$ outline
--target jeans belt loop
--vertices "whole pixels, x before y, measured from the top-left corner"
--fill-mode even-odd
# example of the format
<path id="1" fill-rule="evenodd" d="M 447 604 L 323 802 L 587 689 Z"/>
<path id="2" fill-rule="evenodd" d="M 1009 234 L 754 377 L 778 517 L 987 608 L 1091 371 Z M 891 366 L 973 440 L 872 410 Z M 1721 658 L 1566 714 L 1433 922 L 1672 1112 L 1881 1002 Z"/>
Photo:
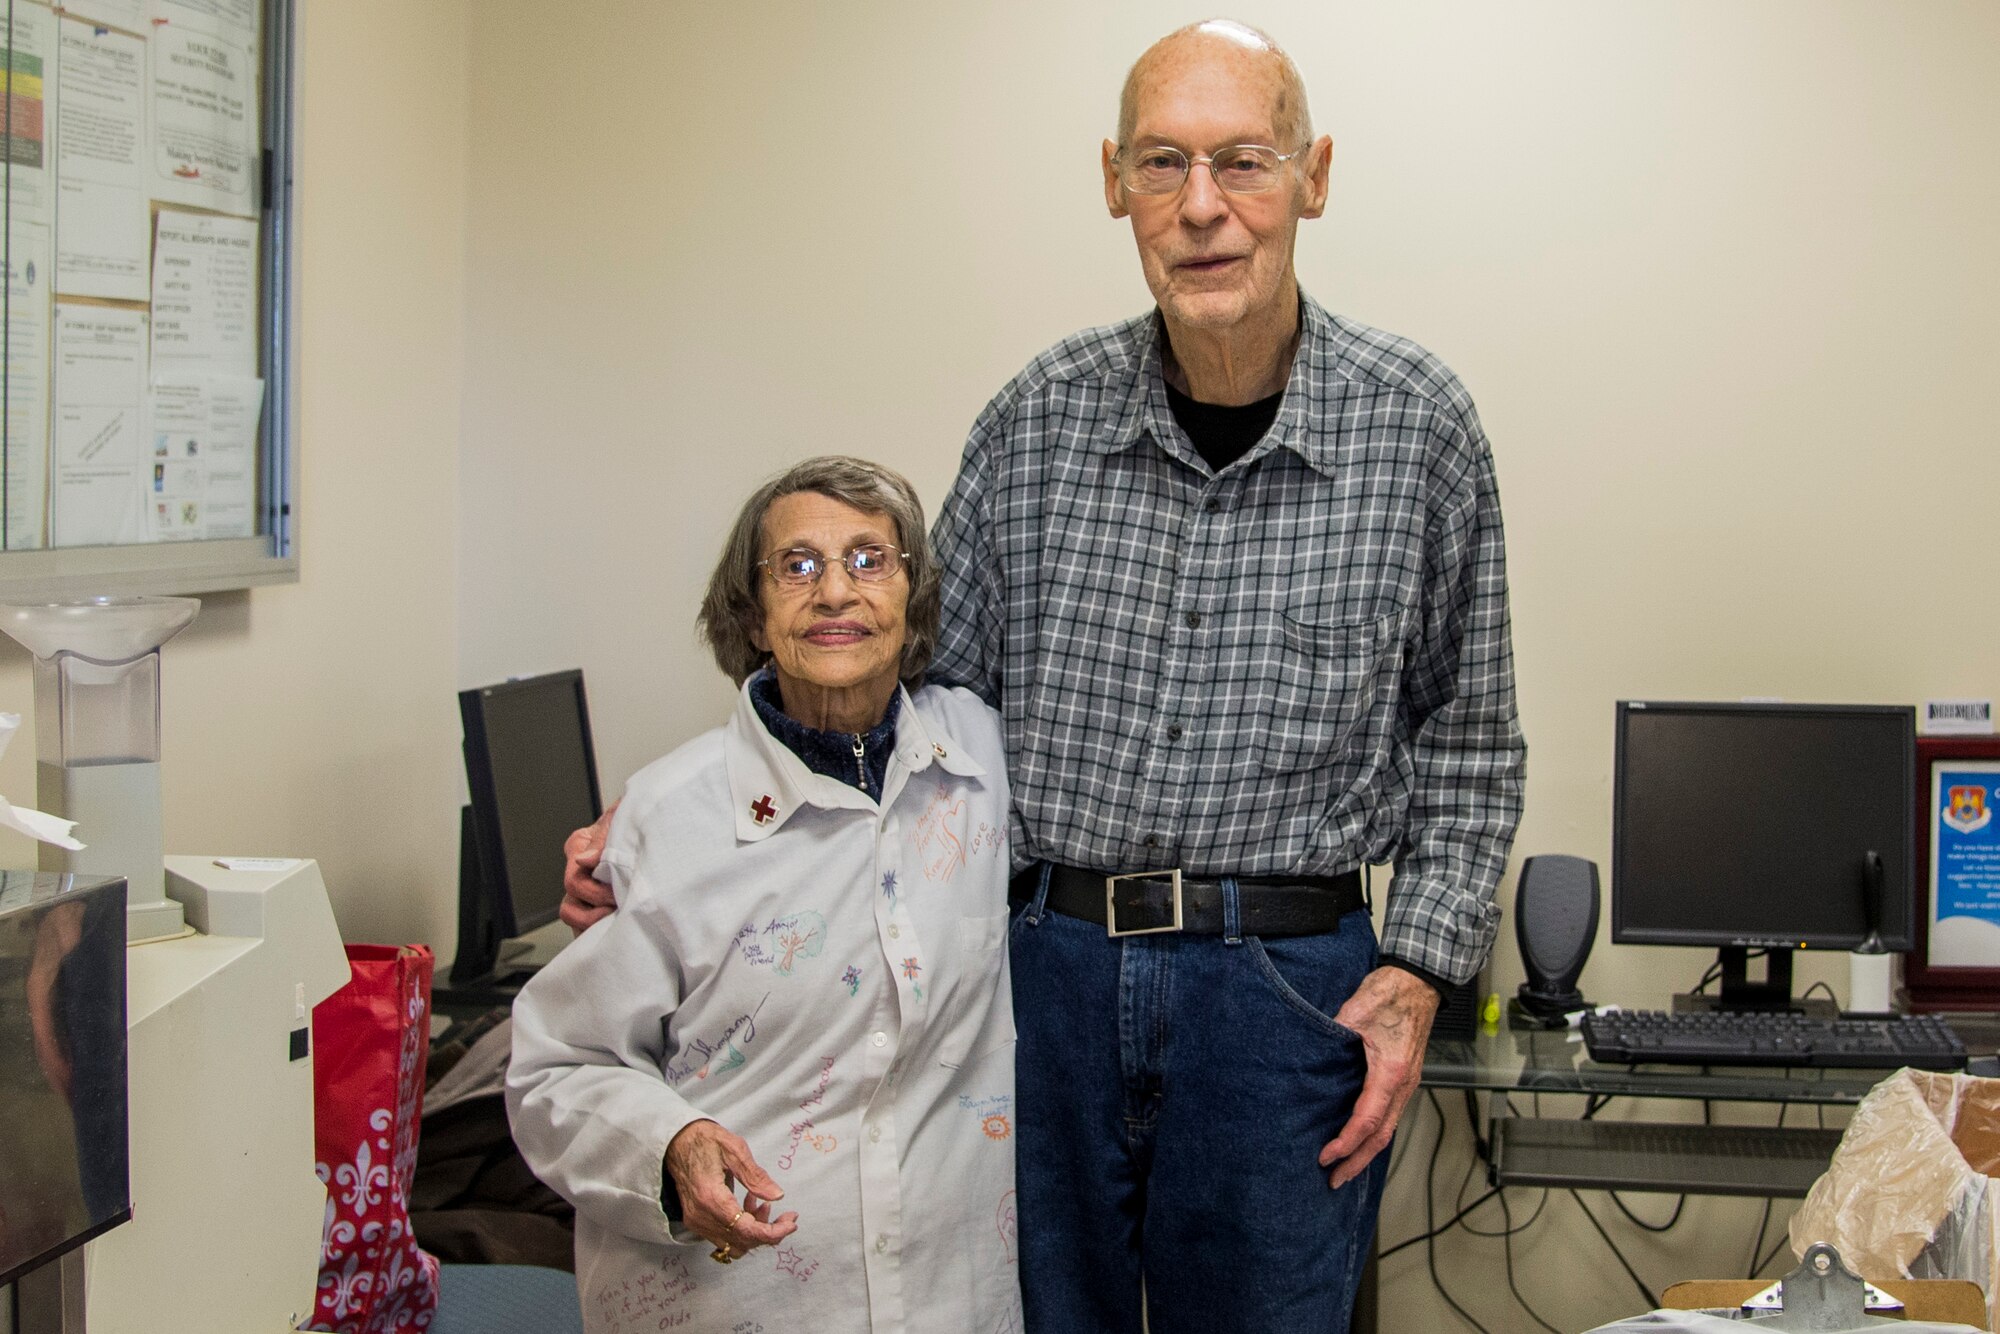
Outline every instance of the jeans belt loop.
<path id="1" fill-rule="evenodd" d="M 1051 861 L 1043 860 L 1038 867 L 1037 888 L 1024 914 L 1025 920 L 1032 926 L 1039 926 L 1046 911 L 1046 901 L 1049 893 L 1054 866 Z"/>
<path id="2" fill-rule="evenodd" d="M 1223 918 L 1223 941 L 1225 945 L 1238 946 L 1242 944 L 1240 901 L 1238 881 L 1234 876 L 1225 876 L 1220 878 L 1220 889 Z"/>

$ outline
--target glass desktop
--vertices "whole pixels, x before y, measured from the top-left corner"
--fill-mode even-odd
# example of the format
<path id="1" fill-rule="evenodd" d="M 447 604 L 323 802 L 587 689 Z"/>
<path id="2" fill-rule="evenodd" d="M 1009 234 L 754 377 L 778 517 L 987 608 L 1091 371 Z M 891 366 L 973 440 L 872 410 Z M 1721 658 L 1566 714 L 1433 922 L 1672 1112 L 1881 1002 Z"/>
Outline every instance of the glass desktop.
<path id="1" fill-rule="evenodd" d="M 1613 1065 L 1592 1061 L 1574 1030 L 1516 1030 L 1482 1030 L 1471 1040 L 1433 1040 L 1425 1057 L 1422 1078 L 1424 1087 L 1503 1093 L 1532 1093 L 1834 1105 L 1855 1103 L 1892 1071 L 1877 1069 L 1714 1067 L 1663 1064 Z M 1950 1015 L 1948 1021 L 1974 1055 L 1992 1054 L 2000 1043 L 2000 1019 L 1992 1015 Z"/>

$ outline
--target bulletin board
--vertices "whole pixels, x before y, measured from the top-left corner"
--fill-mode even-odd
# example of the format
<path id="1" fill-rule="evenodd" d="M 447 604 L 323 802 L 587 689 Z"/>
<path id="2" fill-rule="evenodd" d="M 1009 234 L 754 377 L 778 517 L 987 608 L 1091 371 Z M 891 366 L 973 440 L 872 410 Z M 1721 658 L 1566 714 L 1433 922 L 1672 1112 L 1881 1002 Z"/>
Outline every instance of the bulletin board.
<path id="1" fill-rule="evenodd" d="M 276 0 L 8 0 L 0 66 L 7 83 L 0 135 L 4 149 L 5 293 L 0 345 L 0 599 L 204 590 L 296 579 L 289 388 L 290 5 Z"/>

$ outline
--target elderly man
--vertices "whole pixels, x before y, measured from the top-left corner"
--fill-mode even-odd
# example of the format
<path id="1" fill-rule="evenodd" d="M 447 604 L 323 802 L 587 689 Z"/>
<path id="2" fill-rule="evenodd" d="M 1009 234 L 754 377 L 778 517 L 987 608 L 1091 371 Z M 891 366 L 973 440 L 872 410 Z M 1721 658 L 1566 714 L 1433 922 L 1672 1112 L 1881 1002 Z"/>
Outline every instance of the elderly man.
<path id="1" fill-rule="evenodd" d="M 1002 710 L 1013 793 L 1016 920 L 1010 935 L 1017 1025 L 1020 1259 L 1030 1334 L 1140 1331 L 1142 1298 L 1153 1331 L 1343 1331 L 1374 1224 L 1393 1130 L 1415 1087 L 1440 990 L 1477 972 L 1496 933 L 1495 892 L 1519 816 L 1524 749 L 1516 720 L 1500 517 L 1490 454 L 1470 398 L 1449 370 L 1413 343 L 1334 316 L 1300 292 L 1293 263 L 1297 224 L 1324 211 L 1332 143 L 1313 136 L 1299 71 L 1267 36 L 1215 20 L 1164 37 L 1132 67 L 1102 164 L 1108 210 L 1130 221 L 1155 312 L 1071 337 L 1037 358 L 979 416 L 936 530 L 945 619 L 931 679 L 971 687 Z M 1363 900 L 1360 867 L 1394 860 L 1380 947 Z M 580 832 L 571 850 L 587 868 L 595 836 Z M 579 873 L 570 886 L 586 903 L 603 898 Z"/>

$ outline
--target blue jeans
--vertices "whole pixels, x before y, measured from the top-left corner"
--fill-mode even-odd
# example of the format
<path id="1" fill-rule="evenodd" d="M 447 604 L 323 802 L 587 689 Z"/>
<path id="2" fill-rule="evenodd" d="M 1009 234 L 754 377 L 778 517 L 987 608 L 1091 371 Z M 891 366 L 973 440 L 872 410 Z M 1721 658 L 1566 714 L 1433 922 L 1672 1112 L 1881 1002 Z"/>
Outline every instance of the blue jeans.
<path id="1" fill-rule="evenodd" d="M 1376 964 L 1377 944 L 1367 912 L 1349 912 L 1335 933 L 1269 940 L 1170 934 L 1109 939 L 1103 927 L 1030 905 L 1016 913 L 1010 938 L 1017 1044 L 1019 1255 L 1028 1334 L 1139 1334 L 1142 1279 L 1152 1334 L 1209 1334 L 1237 1330 L 1271 1334 L 1345 1334 L 1376 1217 L 1389 1155 L 1382 1152 L 1361 1176 L 1336 1192 L 1316 1158 L 1345 1122 L 1362 1085 L 1366 1062 L 1360 1041 L 1329 1018 Z"/>

